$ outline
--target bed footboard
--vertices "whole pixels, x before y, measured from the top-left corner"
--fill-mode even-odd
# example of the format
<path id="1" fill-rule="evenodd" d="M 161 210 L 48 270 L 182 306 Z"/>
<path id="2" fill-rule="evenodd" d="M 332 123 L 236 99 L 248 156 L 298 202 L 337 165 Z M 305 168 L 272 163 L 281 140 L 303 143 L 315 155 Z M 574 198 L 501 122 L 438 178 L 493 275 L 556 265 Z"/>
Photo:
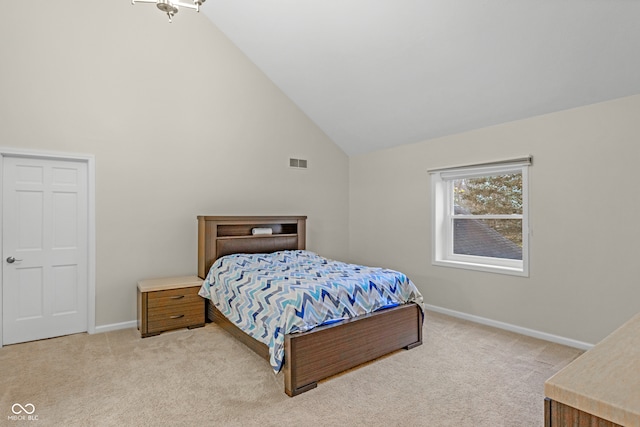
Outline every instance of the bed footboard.
<path id="1" fill-rule="evenodd" d="M 284 361 L 285 391 L 289 396 L 294 396 L 316 387 L 318 381 L 339 373 L 397 350 L 404 348 L 409 349 L 422 344 L 422 312 L 416 304 L 406 304 L 335 324 L 316 328 L 309 332 L 285 335 L 285 357 Z"/>

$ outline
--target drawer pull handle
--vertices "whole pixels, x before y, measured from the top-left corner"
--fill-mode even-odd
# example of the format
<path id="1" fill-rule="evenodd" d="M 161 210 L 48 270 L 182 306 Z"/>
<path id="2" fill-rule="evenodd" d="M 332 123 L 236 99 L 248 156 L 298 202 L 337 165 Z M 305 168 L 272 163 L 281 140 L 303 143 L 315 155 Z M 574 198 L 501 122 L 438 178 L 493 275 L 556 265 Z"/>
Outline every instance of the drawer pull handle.
<path id="1" fill-rule="evenodd" d="M 184 317 L 184 314 L 180 314 L 182 315 L 176 315 L 170 316 L 170 319 L 178 319 Z"/>
<path id="2" fill-rule="evenodd" d="M 172 296 L 171 299 L 181 299 L 185 297 L 184 295 L 180 295 L 176 296 Z"/>

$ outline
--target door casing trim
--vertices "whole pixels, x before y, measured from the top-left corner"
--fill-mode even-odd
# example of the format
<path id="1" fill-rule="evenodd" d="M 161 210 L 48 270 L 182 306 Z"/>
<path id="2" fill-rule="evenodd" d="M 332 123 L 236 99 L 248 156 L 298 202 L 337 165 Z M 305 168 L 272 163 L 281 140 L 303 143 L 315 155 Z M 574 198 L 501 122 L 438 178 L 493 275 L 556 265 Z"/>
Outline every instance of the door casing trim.
<path id="1" fill-rule="evenodd" d="M 4 158 L 9 157 L 37 158 L 44 159 L 78 161 L 86 163 L 87 167 L 87 204 L 88 226 L 87 233 L 87 287 L 87 332 L 93 335 L 96 331 L 95 321 L 96 299 L 96 244 L 95 221 L 95 155 L 85 154 L 23 149 L 6 147 L 0 147 L 0 192 L 0 200 L 2 200 L 2 186 Z M 0 275 L 0 349 L 3 345 L 3 303 L 2 299 L 3 293 L 3 274 L 4 262 L 0 262 Z M 2 241 L 2 213 L 0 209 L 0 241 Z M 0 260 L 5 260 L 2 252 Z"/>

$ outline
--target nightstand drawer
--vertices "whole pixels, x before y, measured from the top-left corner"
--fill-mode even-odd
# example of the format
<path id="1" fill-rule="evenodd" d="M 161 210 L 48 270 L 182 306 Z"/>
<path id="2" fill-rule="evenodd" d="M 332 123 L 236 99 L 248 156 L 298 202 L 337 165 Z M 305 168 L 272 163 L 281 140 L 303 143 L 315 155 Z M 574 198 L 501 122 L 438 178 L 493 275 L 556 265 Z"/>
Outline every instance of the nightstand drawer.
<path id="1" fill-rule="evenodd" d="M 203 324 L 205 323 L 204 308 L 203 303 L 199 304 L 182 306 L 169 308 L 159 308 L 148 311 L 148 320 L 147 333 L 160 332 L 167 330 Z"/>
<path id="2" fill-rule="evenodd" d="M 202 301 L 197 303 L 176 305 L 161 307 L 149 308 L 147 314 L 147 318 L 149 322 L 165 319 L 184 317 L 192 317 L 195 315 L 202 315 L 202 320 L 204 320 L 204 309 Z"/>
<path id="3" fill-rule="evenodd" d="M 189 288 L 185 288 L 166 290 L 161 291 L 149 292 L 147 296 L 148 300 L 148 308 L 150 309 L 158 307 L 165 307 L 189 304 L 200 303 L 203 299 L 198 295 L 199 287 L 191 287 Z"/>

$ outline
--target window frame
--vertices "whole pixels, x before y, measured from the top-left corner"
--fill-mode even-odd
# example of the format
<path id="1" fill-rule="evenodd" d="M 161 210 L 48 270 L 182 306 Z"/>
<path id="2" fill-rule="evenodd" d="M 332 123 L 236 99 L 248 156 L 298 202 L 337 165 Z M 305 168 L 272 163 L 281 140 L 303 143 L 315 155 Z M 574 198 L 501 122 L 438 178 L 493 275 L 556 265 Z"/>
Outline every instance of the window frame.
<path id="1" fill-rule="evenodd" d="M 512 275 L 528 277 L 529 273 L 529 181 L 529 173 L 530 157 L 525 161 L 503 162 L 495 164 L 457 167 L 430 171 L 431 178 L 432 218 L 432 233 L 433 237 L 432 260 L 433 265 Z M 453 182 L 458 179 L 502 175 L 511 173 L 522 173 L 522 214 L 512 215 L 454 215 L 453 188 Z M 454 238 L 454 218 L 462 219 L 466 218 L 483 219 L 522 219 L 522 260 L 459 254 L 453 254 Z"/>

